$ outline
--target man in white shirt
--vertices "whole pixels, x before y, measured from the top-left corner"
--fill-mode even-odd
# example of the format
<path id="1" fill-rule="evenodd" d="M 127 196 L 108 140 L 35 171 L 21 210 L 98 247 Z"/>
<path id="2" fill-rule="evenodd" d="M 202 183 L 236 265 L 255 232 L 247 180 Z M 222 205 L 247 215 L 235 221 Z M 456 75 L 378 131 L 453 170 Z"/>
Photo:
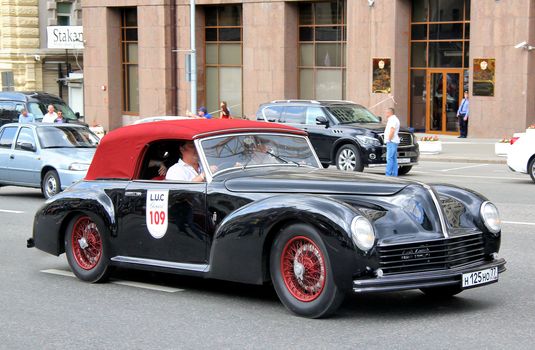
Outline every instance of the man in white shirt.
<path id="1" fill-rule="evenodd" d="M 58 116 L 55 112 L 55 109 L 53 105 L 51 103 L 48 107 L 48 113 L 43 116 L 42 122 L 45 123 L 54 123 Z"/>
<path id="2" fill-rule="evenodd" d="M 168 169 L 165 178 L 167 180 L 179 180 L 197 182 L 201 182 L 205 181 L 205 174 L 200 167 L 198 155 L 193 142 L 189 141 L 179 147 L 182 157 L 179 161 Z"/>
<path id="3" fill-rule="evenodd" d="M 385 129 L 384 135 L 386 136 L 384 140 L 387 148 L 386 162 L 387 160 L 386 171 L 386 176 L 398 176 L 397 150 L 400 140 L 398 135 L 400 126 L 400 122 L 395 114 L 395 110 L 392 108 L 385 108 L 385 115 L 387 119 L 387 123 Z"/>

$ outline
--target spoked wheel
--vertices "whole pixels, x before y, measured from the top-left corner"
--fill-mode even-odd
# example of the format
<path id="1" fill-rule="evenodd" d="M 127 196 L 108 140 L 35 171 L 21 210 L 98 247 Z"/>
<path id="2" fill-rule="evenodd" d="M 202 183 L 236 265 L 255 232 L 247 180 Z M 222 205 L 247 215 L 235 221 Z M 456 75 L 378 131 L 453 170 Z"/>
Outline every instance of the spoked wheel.
<path id="1" fill-rule="evenodd" d="M 438 299 L 447 299 L 452 297 L 462 292 L 464 290 L 459 286 L 456 285 L 452 286 L 435 287 L 427 288 L 421 288 L 421 290 L 426 296 Z"/>
<path id="2" fill-rule="evenodd" d="M 49 170 L 42 179 L 41 188 L 43 196 L 47 199 L 55 195 L 61 191 L 61 185 L 59 177 L 55 170 Z"/>
<path id="3" fill-rule="evenodd" d="M 356 146 L 351 144 L 347 144 L 342 146 L 338 151 L 336 157 L 336 165 L 339 170 L 348 171 L 355 171 L 362 172 L 364 167 L 361 158 L 360 153 Z"/>
<path id="4" fill-rule="evenodd" d="M 82 280 L 90 282 L 98 282 L 106 279 L 109 272 L 109 264 L 108 251 L 106 241 L 96 223 L 88 215 L 81 215 L 74 218 L 69 225 L 65 235 L 65 243 L 67 259 L 72 270 L 75 275 Z"/>
<path id="5" fill-rule="evenodd" d="M 328 316 L 338 308 L 344 297 L 344 293 L 336 286 L 326 250 L 320 236 L 313 227 L 303 224 L 294 224 L 282 230 L 272 246 L 270 261 L 270 271 L 274 287 L 282 303 L 291 311 L 301 316 L 316 318 Z"/>

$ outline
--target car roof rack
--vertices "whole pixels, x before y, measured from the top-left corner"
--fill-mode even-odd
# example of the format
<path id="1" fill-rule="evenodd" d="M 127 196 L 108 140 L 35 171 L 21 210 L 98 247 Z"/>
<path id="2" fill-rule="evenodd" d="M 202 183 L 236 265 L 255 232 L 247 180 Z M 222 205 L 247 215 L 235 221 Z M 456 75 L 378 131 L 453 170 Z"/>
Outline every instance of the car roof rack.
<path id="1" fill-rule="evenodd" d="M 320 100 L 317 102 L 322 103 L 330 103 L 334 102 L 347 103 L 357 104 L 356 102 L 348 100 Z"/>
<path id="2" fill-rule="evenodd" d="M 296 99 L 290 99 L 288 100 L 274 100 L 270 102 L 273 103 L 286 103 L 299 102 L 312 103 L 316 104 L 320 104 L 320 102 L 316 100 L 312 100 Z"/>

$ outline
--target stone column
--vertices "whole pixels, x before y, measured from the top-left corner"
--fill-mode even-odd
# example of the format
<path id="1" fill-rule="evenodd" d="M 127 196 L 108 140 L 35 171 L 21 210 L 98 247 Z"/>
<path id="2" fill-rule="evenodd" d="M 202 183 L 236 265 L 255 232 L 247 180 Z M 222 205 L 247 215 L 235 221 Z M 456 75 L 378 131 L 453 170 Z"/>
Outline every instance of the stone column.
<path id="1" fill-rule="evenodd" d="M 380 116 L 385 107 L 394 107 L 403 125 L 407 125 L 408 115 L 408 99 L 409 31 L 411 2 L 407 0 L 381 0 L 370 7 L 367 1 L 347 1 L 347 82 L 346 93 L 347 99 L 352 100 L 367 107 L 377 105 L 370 110 Z M 391 58 L 391 76 L 392 100 L 388 94 L 372 94 L 372 62 L 372 58 Z"/>

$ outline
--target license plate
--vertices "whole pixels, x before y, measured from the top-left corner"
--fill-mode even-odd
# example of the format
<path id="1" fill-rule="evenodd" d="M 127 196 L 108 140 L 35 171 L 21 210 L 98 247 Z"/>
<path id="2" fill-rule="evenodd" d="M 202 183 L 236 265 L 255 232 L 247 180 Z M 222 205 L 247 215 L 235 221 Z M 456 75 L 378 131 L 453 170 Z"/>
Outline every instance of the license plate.
<path id="1" fill-rule="evenodd" d="M 403 164 L 410 163 L 410 158 L 399 158 L 398 160 L 398 164 Z"/>
<path id="2" fill-rule="evenodd" d="M 473 272 L 467 273 L 462 274 L 462 288 L 489 283 L 498 280 L 498 267 L 494 267 L 492 268 Z"/>

